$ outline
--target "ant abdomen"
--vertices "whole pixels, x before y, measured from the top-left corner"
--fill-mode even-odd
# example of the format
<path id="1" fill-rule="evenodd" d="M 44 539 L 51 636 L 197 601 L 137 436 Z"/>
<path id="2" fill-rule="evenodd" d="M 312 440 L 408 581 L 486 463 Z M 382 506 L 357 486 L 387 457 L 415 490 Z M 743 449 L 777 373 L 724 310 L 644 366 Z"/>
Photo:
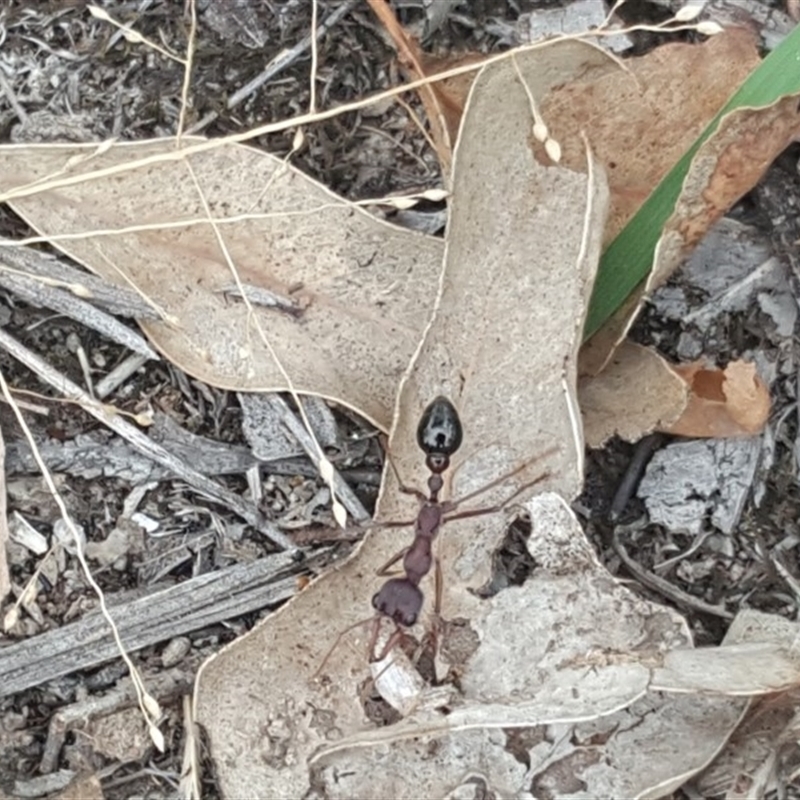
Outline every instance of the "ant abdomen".
<path id="1" fill-rule="evenodd" d="M 455 453 L 461 445 L 463 434 L 461 422 L 457 412 L 452 403 L 445 396 L 438 396 L 424 410 L 417 429 L 417 441 L 420 448 L 429 456 L 443 456 L 447 458 Z"/>

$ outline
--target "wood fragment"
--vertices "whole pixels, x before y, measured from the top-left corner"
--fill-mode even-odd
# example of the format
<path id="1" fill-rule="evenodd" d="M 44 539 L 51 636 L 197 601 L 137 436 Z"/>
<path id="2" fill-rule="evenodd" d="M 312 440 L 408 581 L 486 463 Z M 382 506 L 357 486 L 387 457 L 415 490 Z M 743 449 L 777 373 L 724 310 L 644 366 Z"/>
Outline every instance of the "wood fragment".
<path id="1" fill-rule="evenodd" d="M 112 598 L 107 598 L 124 647 L 129 652 L 284 601 L 297 593 L 298 566 L 289 553 L 280 553 L 248 564 L 238 565 L 191 579 L 169 588 L 121 605 L 111 606 Z M 76 622 L 0 649 L 0 697 L 7 696 L 78 670 L 93 668 L 117 656 L 118 650 L 105 618 L 97 610 Z M 303 571 L 321 569 L 331 552 L 325 549 L 306 562 Z"/>
<path id="2" fill-rule="evenodd" d="M 4 330 L 0 328 L 0 346 L 34 372 L 42 380 L 71 400 L 78 402 L 88 413 L 122 437 L 149 458 L 160 464 L 200 493 L 224 505 L 281 548 L 295 553 L 299 552 L 291 540 L 275 526 L 264 518 L 255 505 L 200 473 L 167 451 L 126 420 L 89 396 L 86 392 L 56 370 L 42 358 L 26 348 Z"/>
<path id="3" fill-rule="evenodd" d="M 42 252 L 6 240 L 0 242 L 0 262 L 9 268 L 58 283 L 70 291 L 79 290 L 84 298 L 92 303 L 101 307 L 110 314 L 139 319 L 159 319 L 160 315 L 155 307 L 142 298 L 140 294 L 130 289 L 107 282 L 105 279 L 79 269 L 60 259 L 51 257 Z"/>
<path id="4" fill-rule="evenodd" d="M 148 359 L 141 355 L 134 353 L 127 357 L 101 379 L 97 383 L 95 387 L 95 396 L 100 399 L 104 399 L 114 391 L 141 367 Z"/>
<path id="5" fill-rule="evenodd" d="M 733 619 L 734 615 L 719 605 L 711 605 L 683 591 L 666 580 L 642 568 L 635 560 L 630 557 L 621 541 L 619 527 L 614 529 L 613 540 L 613 548 L 630 572 L 645 586 L 672 600 L 678 605 L 701 613 L 708 614 L 726 619 Z"/>

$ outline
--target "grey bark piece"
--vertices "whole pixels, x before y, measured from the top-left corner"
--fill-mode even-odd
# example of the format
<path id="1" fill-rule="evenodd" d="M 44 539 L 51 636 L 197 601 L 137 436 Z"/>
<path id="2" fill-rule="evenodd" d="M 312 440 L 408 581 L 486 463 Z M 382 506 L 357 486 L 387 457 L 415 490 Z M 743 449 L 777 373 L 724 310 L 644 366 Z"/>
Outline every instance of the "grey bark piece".
<path id="1" fill-rule="evenodd" d="M 743 439 L 697 440 L 672 444 L 655 454 L 639 487 L 638 496 L 644 500 L 652 522 L 663 525 L 671 531 L 700 534 L 710 513 L 712 525 L 729 535 L 737 525 L 756 473 L 761 447 L 761 437 Z"/>
<path id="2" fill-rule="evenodd" d="M 150 595 L 110 609 L 125 647 L 129 652 L 286 600 L 297 592 L 297 566 L 289 553 L 281 553 L 254 562 L 203 575 Z M 0 649 L 0 697 L 7 696 L 78 670 L 91 668 L 116 657 L 119 653 L 106 620 L 99 612 L 93 612 L 80 621 Z M 306 561 L 306 569 L 319 569 L 329 553 L 325 550 Z"/>
<path id="3" fill-rule="evenodd" d="M 14 785 L 14 793 L 17 798 L 38 798 L 65 789 L 71 782 L 77 773 L 67 769 L 63 769 L 56 772 L 38 776 L 25 780 L 15 780 Z"/>
<path id="4" fill-rule="evenodd" d="M 143 337 L 110 315 L 72 293 L 51 284 L 36 277 L 0 269 L 0 285 L 17 295 L 32 305 L 51 309 L 69 317 L 139 354 L 155 360 L 159 358 Z M 0 249 L 0 263 L 15 269 L 25 269 L 15 262 L 14 249 Z"/>
<path id="5" fill-rule="evenodd" d="M 63 261 L 27 247 L 13 246 L 1 246 L 0 251 L 0 262 L 10 268 L 55 281 L 82 287 L 90 293 L 81 299 L 102 307 L 107 313 L 139 319 L 159 319 L 159 313 L 138 294 L 132 290 L 111 284 L 103 279 L 69 265 Z"/>
<path id="6" fill-rule="evenodd" d="M 602 0 L 576 0 L 560 8 L 547 9 L 520 15 L 517 21 L 517 35 L 521 44 L 540 41 L 549 37 L 575 33 L 584 33 L 603 24 L 607 12 Z M 629 37 L 622 33 L 616 36 L 605 36 L 597 40 L 598 44 L 616 53 L 623 53 L 634 45 Z"/>
<path id="7" fill-rule="evenodd" d="M 66 442 L 47 440 L 36 443 L 46 465 L 53 471 L 73 475 L 89 480 L 101 477 L 123 479 L 137 485 L 172 477 L 171 472 L 140 453 L 126 442 L 103 431 L 94 431 L 87 434 L 81 434 Z M 191 463 L 197 471 L 208 476 L 217 475 L 242 474 L 257 462 L 248 449 L 224 444 L 192 435 L 170 420 L 168 430 L 152 431 L 151 436 L 172 454 Z M 39 471 L 26 440 L 9 442 L 6 469 L 10 476 Z M 319 472 L 304 458 L 270 461 L 269 472 L 276 474 L 298 474 L 307 477 L 317 477 Z"/>
<path id="8" fill-rule="evenodd" d="M 729 218 L 721 218 L 708 232 L 691 255 L 682 269 L 681 276 L 683 280 L 713 296 L 725 292 L 749 275 L 755 267 L 768 260 L 772 254 L 771 247 L 766 237 L 755 228 Z"/>
<path id="9" fill-rule="evenodd" d="M 80 434 L 70 441 L 62 442 L 50 440 L 38 442 L 37 445 L 46 465 L 54 472 L 66 473 L 89 480 L 105 477 L 121 478 L 135 484 L 162 479 L 169 474 L 167 470 L 140 454 L 123 440 L 113 437 L 102 431 L 95 431 L 88 434 Z M 37 472 L 38 468 L 27 441 L 20 440 L 8 443 L 7 469 L 9 475 Z"/>
<path id="10" fill-rule="evenodd" d="M 242 429 L 256 459 L 265 461 L 302 455 L 306 452 L 295 436 L 289 431 L 284 420 L 285 412 L 276 408 L 267 394 L 239 392 L 237 396 L 243 412 Z M 326 403 L 320 398 L 306 395 L 303 399 L 305 409 L 315 436 L 322 448 L 338 446 L 338 432 L 334 417 Z"/>
<path id="11" fill-rule="evenodd" d="M 152 439 L 162 445 L 166 450 L 190 464 L 201 473 L 208 475 L 239 474 L 244 473 L 259 462 L 248 447 L 229 444 L 193 434 L 187 431 L 167 415 L 159 412 L 154 415 L 154 423 L 149 432 Z"/>

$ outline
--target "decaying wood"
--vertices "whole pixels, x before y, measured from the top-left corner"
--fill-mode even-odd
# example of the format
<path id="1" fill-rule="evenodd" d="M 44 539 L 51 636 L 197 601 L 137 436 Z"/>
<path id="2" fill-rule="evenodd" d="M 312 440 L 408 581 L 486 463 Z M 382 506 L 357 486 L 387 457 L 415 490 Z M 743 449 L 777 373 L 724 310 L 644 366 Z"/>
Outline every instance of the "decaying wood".
<path id="1" fill-rule="evenodd" d="M 64 442 L 50 440 L 36 443 L 41 456 L 48 469 L 90 480 L 100 477 L 125 479 L 135 485 L 172 477 L 170 471 L 138 452 L 124 440 L 112 438 L 105 431 L 91 431 Z M 182 433 L 181 438 L 172 430 L 162 437 L 162 432 L 153 432 L 153 438 L 176 457 L 184 459 L 204 475 L 220 475 L 243 474 L 258 462 L 246 448 L 221 443 L 195 436 L 172 423 Z M 36 472 L 38 468 L 26 440 L 10 441 L 7 448 L 6 467 L 8 475 Z M 299 476 L 311 478 L 318 477 L 318 471 L 306 458 L 296 457 L 269 462 L 269 474 Z M 354 470 L 348 473 L 354 480 L 375 485 L 378 474 L 364 470 Z M 205 450 L 206 441 L 220 448 Z M 188 439 L 199 440 L 192 443 Z"/>
<path id="2" fill-rule="evenodd" d="M 286 600 L 297 592 L 298 566 L 289 554 L 282 553 L 250 563 L 203 575 L 150 595 L 110 609 L 124 646 L 129 652 Z M 15 693 L 78 670 L 89 669 L 117 656 L 118 651 L 105 618 L 98 612 L 93 612 L 80 621 L 0 649 L 0 697 Z M 308 570 L 320 569 L 330 551 L 322 551 L 305 563 Z"/>
<path id="3" fill-rule="evenodd" d="M 70 290 L 80 286 L 82 298 L 112 314 L 138 319 L 158 319 L 160 315 L 154 307 L 133 290 L 112 284 L 102 278 L 74 267 L 62 260 L 51 257 L 41 252 L 28 247 L 14 246 L 0 247 L 0 263 L 11 269 L 26 273 L 31 276 L 37 276 L 62 285 L 64 289 Z"/>

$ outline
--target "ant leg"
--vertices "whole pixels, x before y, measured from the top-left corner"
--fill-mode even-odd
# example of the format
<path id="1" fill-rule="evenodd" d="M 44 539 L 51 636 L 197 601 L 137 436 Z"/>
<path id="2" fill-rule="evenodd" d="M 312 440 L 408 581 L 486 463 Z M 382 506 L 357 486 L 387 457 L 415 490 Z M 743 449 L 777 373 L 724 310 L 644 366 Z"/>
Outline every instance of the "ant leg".
<path id="1" fill-rule="evenodd" d="M 385 449 L 386 458 L 394 474 L 398 484 L 397 488 L 401 493 L 413 495 L 422 502 L 425 502 L 428 498 L 425 493 L 418 489 L 405 484 L 402 479 L 390 454 L 387 446 Z M 404 525 L 410 523 L 394 523 L 394 525 Z"/>
<path id="2" fill-rule="evenodd" d="M 434 582 L 435 593 L 434 604 L 434 613 L 439 618 L 441 610 L 443 591 L 443 575 L 440 558 L 436 557 L 435 559 Z"/>
<path id="3" fill-rule="evenodd" d="M 393 556 L 376 571 L 376 575 L 383 577 L 387 577 L 389 576 L 403 574 L 401 571 L 390 572 L 391 567 L 403 558 L 410 548 L 405 548 Z"/>
<path id="4" fill-rule="evenodd" d="M 485 507 L 474 509 L 469 509 L 443 518 L 443 522 L 480 516 L 501 511 L 516 498 L 521 494 L 542 481 L 549 477 L 550 472 L 545 472 L 533 480 L 523 485 L 518 488 L 500 503 L 490 507 Z"/>
<path id="5" fill-rule="evenodd" d="M 476 490 L 468 494 L 442 504 L 444 514 L 454 510 L 464 503 L 476 497 L 501 484 L 507 480 L 525 469 L 533 463 L 550 455 L 557 452 L 558 447 L 553 447 L 541 454 L 524 462 L 515 468 L 493 480 Z M 526 489 L 542 480 L 546 476 L 540 476 L 533 481 L 524 485 L 518 489 L 508 498 L 496 508 L 500 508 Z M 494 507 L 491 511 L 498 510 Z"/>
<path id="6" fill-rule="evenodd" d="M 340 632 L 336 638 L 333 644 L 326 653 L 319 665 L 312 675 L 310 680 L 316 680 L 319 676 L 328 661 L 335 650 L 339 645 L 346 634 L 359 627 L 375 619 L 372 617 L 355 622 Z"/>
<path id="7" fill-rule="evenodd" d="M 379 625 L 375 625 L 374 636 L 370 650 L 370 660 L 373 662 L 379 662 L 384 660 L 398 643 L 402 640 L 404 633 L 398 625 L 381 650 L 380 654 L 376 656 L 374 653 L 374 649 L 377 639 Z M 376 681 L 383 673 L 383 671 L 375 677 Z M 388 668 L 388 664 L 384 669 Z"/>
<path id="8" fill-rule="evenodd" d="M 438 650 L 438 644 L 441 625 L 441 614 L 443 591 L 443 574 L 440 559 L 435 557 L 434 578 L 434 600 L 433 609 L 431 615 L 431 626 L 421 641 L 414 658 L 415 664 L 428 645 L 431 647 L 433 663 L 435 671 L 435 661 Z"/>

